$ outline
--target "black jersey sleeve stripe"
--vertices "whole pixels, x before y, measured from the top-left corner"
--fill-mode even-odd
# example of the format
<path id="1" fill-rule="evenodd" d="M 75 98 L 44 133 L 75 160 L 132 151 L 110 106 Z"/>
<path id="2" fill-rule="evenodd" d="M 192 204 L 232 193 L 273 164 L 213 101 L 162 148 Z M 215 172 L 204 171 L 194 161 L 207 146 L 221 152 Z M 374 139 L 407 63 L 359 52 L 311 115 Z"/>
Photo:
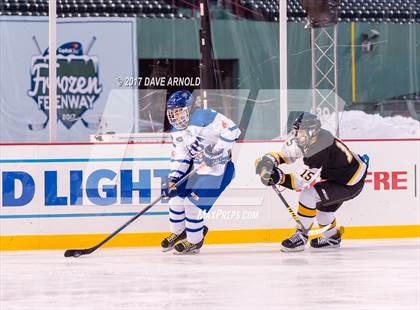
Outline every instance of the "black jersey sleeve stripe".
<path id="1" fill-rule="evenodd" d="M 294 178 L 292 174 L 284 174 L 282 180 L 278 183 L 284 187 L 294 190 L 295 190 L 295 185 Z"/>

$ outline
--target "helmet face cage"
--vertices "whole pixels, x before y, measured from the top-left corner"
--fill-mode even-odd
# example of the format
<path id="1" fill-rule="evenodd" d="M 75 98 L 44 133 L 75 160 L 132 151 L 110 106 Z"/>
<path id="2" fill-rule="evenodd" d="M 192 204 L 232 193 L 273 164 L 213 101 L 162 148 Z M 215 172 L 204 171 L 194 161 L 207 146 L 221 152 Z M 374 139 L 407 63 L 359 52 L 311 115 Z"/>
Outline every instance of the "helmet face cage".
<path id="1" fill-rule="evenodd" d="M 188 125 L 190 116 L 190 113 L 191 107 L 184 107 L 182 108 L 178 108 L 168 109 L 167 112 L 167 116 L 170 123 L 173 127 L 179 130 L 185 129 Z"/>
<path id="2" fill-rule="evenodd" d="M 295 138 L 297 142 L 298 145 L 303 146 L 307 145 L 309 141 L 309 136 L 306 130 L 298 130 L 294 129 L 292 132 L 292 134 Z"/>
<path id="3" fill-rule="evenodd" d="M 167 102 L 167 117 L 171 125 L 178 130 L 182 130 L 186 128 L 189 123 L 190 113 L 193 103 L 193 96 L 189 91 L 185 90 L 181 90 L 174 93 L 170 96 Z"/>
<path id="4" fill-rule="evenodd" d="M 316 142 L 317 136 L 321 128 L 321 124 L 315 115 L 308 113 L 303 113 L 294 121 L 293 126 L 292 134 L 296 139 L 297 143 L 302 147 L 305 147 L 312 144 Z"/>
<path id="5" fill-rule="evenodd" d="M 306 129 L 302 128 L 304 129 L 297 129 L 299 130 L 294 129 L 292 132 L 293 136 L 295 137 L 298 144 L 299 145 L 303 147 L 313 144 L 316 140 L 319 130 L 313 129 Z"/>

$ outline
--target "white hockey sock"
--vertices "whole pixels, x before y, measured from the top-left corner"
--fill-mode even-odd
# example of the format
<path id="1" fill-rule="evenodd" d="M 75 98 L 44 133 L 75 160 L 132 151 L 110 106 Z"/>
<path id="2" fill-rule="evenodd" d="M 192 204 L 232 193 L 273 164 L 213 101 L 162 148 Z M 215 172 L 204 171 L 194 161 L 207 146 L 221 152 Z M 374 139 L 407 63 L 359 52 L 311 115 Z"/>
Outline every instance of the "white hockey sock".
<path id="1" fill-rule="evenodd" d="M 299 205 L 298 210 L 298 214 L 297 214 L 300 221 L 303 225 L 305 229 L 309 229 L 312 226 L 316 212 L 316 210 L 313 210 L 305 208 L 300 204 Z M 308 215 L 310 213 L 315 215 L 311 216 Z"/>
<path id="2" fill-rule="evenodd" d="M 309 229 L 312 225 L 317 212 L 316 208 L 316 204 L 320 199 L 318 194 L 314 188 L 310 187 L 311 188 L 304 189 L 301 193 L 299 198 L 299 202 L 297 214 L 299 219 L 303 224 L 305 229 Z"/>
<path id="3" fill-rule="evenodd" d="M 331 228 L 325 232 L 324 231 L 323 237 L 328 238 L 329 238 L 337 233 L 336 225 L 335 216 L 334 212 L 327 212 L 319 211 L 318 209 L 317 218 L 318 224 L 321 226 L 326 226 L 330 224 L 332 224 L 332 228 Z"/>
<path id="4" fill-rule="evenodd" d="M 169 210 L 170 230 L 171 232 L 178 235 L 182 233 L 184 231 L 185 227 L 185 213 L 184 200 L 188 200 L 183 198 L 178 197 L 174 197 L 169 200 Z"/>
<path id="5" fill-rule="evenodd" d="M 186 226 L 187 237 L 187 241 L 191 243 L 196 244 L 200 242 L 203 238 L 203 232 L 204 222 L 201 210 L 188 199 L 185 199 Z"/>

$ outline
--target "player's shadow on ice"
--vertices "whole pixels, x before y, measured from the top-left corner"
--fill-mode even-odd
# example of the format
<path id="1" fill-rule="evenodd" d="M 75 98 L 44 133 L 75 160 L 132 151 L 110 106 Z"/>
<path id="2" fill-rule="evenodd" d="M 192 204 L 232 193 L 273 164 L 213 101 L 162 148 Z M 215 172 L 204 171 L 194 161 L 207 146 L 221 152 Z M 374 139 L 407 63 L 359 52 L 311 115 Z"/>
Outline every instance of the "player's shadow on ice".
<path id="1" fill-rule="evenodd" d="M 362 246 L 344 245 L 337 250 L 344 251 L 348 251 L 353 252 L 357 250 L 361 252 L 384 251 L 385 251 L 389 252 L 391 248 L 393 251 L 404 250 L 414 250 L 419 251 L 420 247 L 420 243 L 416 243 L 418 244 L 402 245 L 397 245 L 393 244 L 387 245 L 376 245 Z M 322 252 L 320 250 L 316 252 Z"/>
<path id="2" fill-rule="evenodd" d="M 369 245 L 369 247 L 365 246 L 344 245 L 340 248 L 322 249 L 313 249 L 309 247 L 302 252 L 284 252 L 280 251 L 280 247 L 276 248 L 251 249 L 243 250 L 237 250 L 219 249 L 210 251 L 206 251 L 206 249 L 202 249 L 199 255 L 208 256 L 218 256 L 223 255 L 232 256 L 238 255 L 240 256 L 245 254 L 249 255 L 252 254 L 256 256 L 260 255 L 273 254 L 278 254 L 284 256 L 289 256 L 295 258 L 298 256 L 307 255 L 321 255 L 325 254 L 332 255 L 336 254 L 339 255 L 344 252 L 353 252 L 356 250 L 359 252 L 371 252 L 382 251 L 389 252 L 391 248 L 394 252 L 394 250 L 414 250 L 418 251 L 420 248 L 420 243 L 416 244 L 402 245 Z"/>

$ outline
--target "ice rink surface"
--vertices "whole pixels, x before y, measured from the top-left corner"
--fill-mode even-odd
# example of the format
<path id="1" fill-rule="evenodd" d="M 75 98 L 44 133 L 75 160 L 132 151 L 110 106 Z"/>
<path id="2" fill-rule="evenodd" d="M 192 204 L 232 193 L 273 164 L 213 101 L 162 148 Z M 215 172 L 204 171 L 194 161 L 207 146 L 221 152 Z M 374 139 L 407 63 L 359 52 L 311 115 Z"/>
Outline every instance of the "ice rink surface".
<path id="1" fill-rule="evenodd" d="M 198 256 L 177 256 L 170 253 L 162 253 L 159 248 L 100 249 L 90 255 L 77 258 L 63 258 L 63 251 L 0 252 L 0 309 L 54 310 L 67 309 L 77 310 L 122 309 L 192 309 L 196 310 L 217 309 L 420 309 L 420 239 L 396 239 L 392 240 L 343 240 L 341 249 L 319 251 L 309 250 L 299 253 L 280 253 L 278 244 L 206 245 Z"/>

